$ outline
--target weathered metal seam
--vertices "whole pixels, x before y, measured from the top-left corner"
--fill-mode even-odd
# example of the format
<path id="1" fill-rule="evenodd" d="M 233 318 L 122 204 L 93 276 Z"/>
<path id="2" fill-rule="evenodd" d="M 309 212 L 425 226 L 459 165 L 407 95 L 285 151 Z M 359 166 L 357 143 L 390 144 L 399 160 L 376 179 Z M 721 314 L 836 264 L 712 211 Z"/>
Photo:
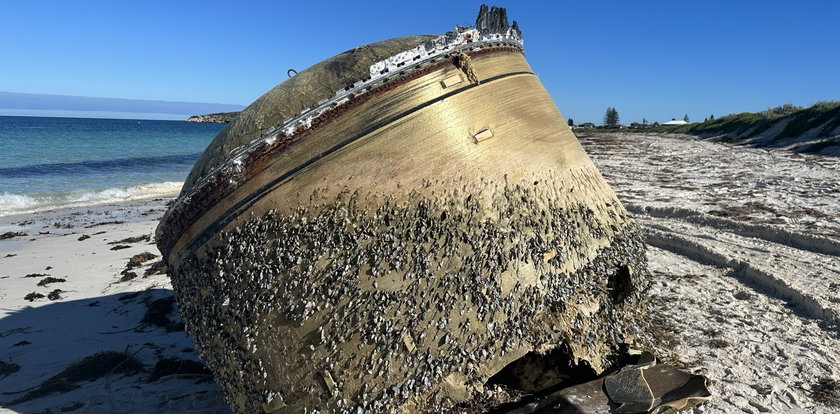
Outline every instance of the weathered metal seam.
<path id="1" fill-rule="evenodd" d="M 293 168 L 272 180 L 239 201 L 226 211 L 212 224 L 208 226 L 197 236 L 192 239 L 182 250 L 192 251 L 207 242 L 211 236 L 223 228 L 261 199 L 273 189 L 291 179 L 300 171 L 329 155 L 343 148 L 364 138 L 373 132 L 416 112 L 450 97 L 478 86 L 495 81 L 514 76 L 526 75 L 537 76 L 532 72 L 520 71 L 495 76 L 484 80 L 478 85 L 471 84 L 467 86 L 442 95 L 434 99 L 417 106 L 378 123 L 355 135 L 339 143 Z"/>
<path id="2" fill-rule="evenodd" d="M 354 106 L 359 105 L 408 81 L 418 78 L 450 64 L 446 58 L 427 66 L 402 69 L 398 74 L 384 80 L 382 84 L 375 88 L 369 88 L 364 93 L 347 100 L 320 115 L 308 127 L 280 140 L 276 137 L 269 143 L 270 135 L 279 132 L 279 127 L 270 128 L 268 133 L 259 138 L 253 139 L 248 151 L 241 153 L 248 157 L 237 162 L 245 165 L 244 170 L 234 171 L 226 164 L 212 171 L 188 193 L 181 196 L 162 219 L 170 229 L 175 228 L 177 235 L 159 235 L 167 251 L 177 244 L 177 240 L 195 219 L 206 213 L 215 200 L 219 200 L 231 194 L 236 187 L 236 181 L 243 182 L 259 172 L 260 160 L 268 158 L 292 144 L 299 141 L 314 130 L 321 123 L 337 116 Z M 506 44 L 499 46 L 492 45 L 469 53 L 473 57 L 494 53 L 507 52 L 523 52 L 519 46 Z M 193 200 L 202 200 L 199 204 Z M 229 163 L 236 163 L 235 159 Z M 472 48 L 464 48 L 468 51 Z"/>

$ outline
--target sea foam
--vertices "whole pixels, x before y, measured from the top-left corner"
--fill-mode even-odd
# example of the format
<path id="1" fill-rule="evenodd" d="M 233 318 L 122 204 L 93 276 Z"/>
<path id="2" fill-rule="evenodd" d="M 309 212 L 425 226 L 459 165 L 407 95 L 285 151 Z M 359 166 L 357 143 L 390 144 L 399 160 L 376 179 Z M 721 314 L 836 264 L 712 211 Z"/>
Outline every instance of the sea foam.
<path id="1" fill-rule="evenodd" d="M 0 195 L 0 216 L 28 213 L 66 207 L 76 207 L 125 201 L 164 196 L 175 196 L 180 191 L 183 182 L 161 182 L 118 188 L 111 188 L 93 191 L 76 191 L 36 194 L 29 195 L 4 193 Z"/>

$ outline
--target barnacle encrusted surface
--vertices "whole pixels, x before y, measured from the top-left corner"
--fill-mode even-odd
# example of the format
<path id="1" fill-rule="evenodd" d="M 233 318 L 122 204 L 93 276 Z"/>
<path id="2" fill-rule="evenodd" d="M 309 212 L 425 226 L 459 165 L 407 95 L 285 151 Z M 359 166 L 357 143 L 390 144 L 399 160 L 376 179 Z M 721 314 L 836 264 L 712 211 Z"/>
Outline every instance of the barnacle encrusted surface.
<path id="1" fill-rule="evenodd" d="M 646 266 L 639 231 L 616 201 L 561 203 L 557 190 L 544 176 L 525 185 L 486 184 L 483 189 L 465 188 L 456 182 L 426 182 L 427 187 L 399 201 L 387 197 L 361 200 L 359 193 L 344 193 L 331 202 L 314 202 L 287 213 L 269 212 L 222 233 L 207 249 L 176 266 L 175 286 L 186 325 L 237 413 L 310 408 L 355 412 L 357 406 L 377 412 L 409 407 L 424 411 L 442 410 L 481 391 L 484 382 L 508 363 L 533 350 L 547 350 L 564 343 L 599 372 L 608 367 L 619 346 L 632 338 Z"/>

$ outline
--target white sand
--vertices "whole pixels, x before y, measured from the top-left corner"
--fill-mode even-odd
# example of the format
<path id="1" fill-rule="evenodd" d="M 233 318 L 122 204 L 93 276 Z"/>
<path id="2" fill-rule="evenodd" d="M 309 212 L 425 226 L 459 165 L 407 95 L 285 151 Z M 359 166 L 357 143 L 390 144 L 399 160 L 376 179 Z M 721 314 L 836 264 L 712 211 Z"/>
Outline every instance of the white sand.
<path id="1" fill-rule="evenodd" d="M 0 360 L 21 366 L 19 371 L 0 379 L 0 413 L 14 412 L 33 413 L 49 409 L 56 413 L 77 406 L 72 412 L 136 413 L 144 412 L 223 413 L 229 412 L 213 380 L 200 376 L 174 376 L 150 382 L 151 372 L 159 358 L 172 357 L 197 361 L 193 343 L 183 331 L 167 332 L 164 328 L 140 323 L 151 300 L 173 295 L 166 274 L 143 277 L 144 270 L 159 257 L 147 262 L 142 268 L 132 269 L 140 276 L 125 282 L 118 282 L 129 258 L 138 253 L 149 252 L 159 256 L 157 248 L 150 242 L 123 243 L 130 248 L 113 251 L 110 242 L 143 235 L 153 236 L 154 229 L 165 208 L 165 198 L 68 209 L 14 216 L 0 217 L 0 234 L 10 231 L 25 232 L 28 236 L 0 241 Z M 147 371 L 134 375 L 109 375 L 93 382 L 79 382 L 80 388 L 13 405 L 8 402 L 25 395 L 21 391 L 37 386 L 69 365 L 99 351 L 126 351 L 140 359 Z M 61 299 L 51 300 L 46 297 L 29 302 L 23 297 L 32 292 L 46 295 L 59 288 Z M 36 286 L 44 277 L 23 277 L 33 273 L 44 274 L 67 281 Z M 134 292 L 141 293 L 131 299 L 125 295 Z M 122 224 L 98 224 L 116 221 L 126 222 Z M 81 235 L 90 235 L 89 239 L 78 241 Z"/>
<path id="2" fill-rule="evenodd" d="M 664 322 L 656 333 L 658 355 L 678 361 L 713 379 L 713 399 L 695 411 L 713 413 L 751 413 L 772 412 L 833 413 L 839 411 L 814 400 L 810 392 L 821 378 L 840 379 L 840 160 L 737 147 L 697 140 L 630 134 L 582 137 L 583 145 L 640 224 L 652 246 L 648 254 L 654 278 L 651 303 L 655 318 Z M 140 277 L 118 283 L 129 257 L 142 252 L 160 253 L 151 242 L 125 243 L 132 247 L 112 252 L 109 242 L 152 233 L 165 207 L 165 198 L 68 209 L 0 218 L 0 232 L 23 231 L 29 235 L 0 241 L 0 361 L 18 364 L 21 370 L 0 379 L 0 413 L 17 412 L 31 413 L 79 407 L 71 412 L 157 412 L 200 413 L 229 412 L 214 382 L 203 377 L 177 376 L 149 382 L 150 372 L 159 358 L 175 356 L 197 361 L 192 341 L 182 332 L 168 332 L 162 328 L 140 323 L 150 301 L 173 294 L 166 275 L 143 277 L 143 271 L 159 257 L 134 270 Z M 8 402 L 25 394 L 17 391 L 33 388 L 73 363 L 100 350 L 127 351 L 141 359 L 147 371 L 134 375 L 109 375 L 75 389 L 10 406 Z M 61 299 L 23 300 L 31 291 L 45 295 L 61 288 Z M 67 280 L 41 287 L 36 284 L 45 277 L 24 278 L 34 272 Z M 142 292 L 131 299 L 124 296 L 131 292 Z M 80 235 L 92 236 L 79 242 Z M 126 223 L 96 225 L 116 221 Z"/>
<path id="3" fill-rule="evenodd" d="M 714 396 L 710 402 L 696 409 L 697 413 L 838 413 L 840 407 L 829 407 L 813 400 L 811 391 L 821 378 L 840 380 L 840 212 L 840 159 L 800 155 L 787 152 L 740 147 L 686 138 L 632 134 L 595 134 L 580 139 L 583 145 L 645 232 L 650 247 L 648 254 L 654 282 L 651 304 L 656 319 L 667 323 L 656 338 L 662 345 L 655 353 L 673 358 L 712 378 Z"/>

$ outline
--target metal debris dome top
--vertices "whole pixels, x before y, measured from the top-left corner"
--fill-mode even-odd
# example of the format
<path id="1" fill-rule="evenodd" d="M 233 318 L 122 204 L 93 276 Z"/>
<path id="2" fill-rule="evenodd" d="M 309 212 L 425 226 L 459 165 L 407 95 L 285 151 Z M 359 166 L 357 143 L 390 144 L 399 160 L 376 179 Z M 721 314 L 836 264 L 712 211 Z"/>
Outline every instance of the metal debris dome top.
<path id="1" fill-rule="evenodd" d="M 390 39 L 355 48 L 320 62 L 302 71 L 273 88 L 246 108 L 216 136 L 194 166 L 183 187 L 179 202 L 186 201 L 193 192 L 220 179 L 233 181 L 225 184 L 236 186 L 236 176 L 241 172 L 242 164 L 250 154 L 275 144 L 279 140 L 288 140 L 312 127 L 312 122 L 322 114 L 346 103 L 355 96 L 387 83 L 395 78 L 465 50 L 476 51 L 484 48 L 504 45 L 522 48 L 523 42 L 517 22 L 509 26 L 504 8 L 482 6 L 474 27 L 460 27 L 438 36 L 430 35 L 409 36 Z"/>

